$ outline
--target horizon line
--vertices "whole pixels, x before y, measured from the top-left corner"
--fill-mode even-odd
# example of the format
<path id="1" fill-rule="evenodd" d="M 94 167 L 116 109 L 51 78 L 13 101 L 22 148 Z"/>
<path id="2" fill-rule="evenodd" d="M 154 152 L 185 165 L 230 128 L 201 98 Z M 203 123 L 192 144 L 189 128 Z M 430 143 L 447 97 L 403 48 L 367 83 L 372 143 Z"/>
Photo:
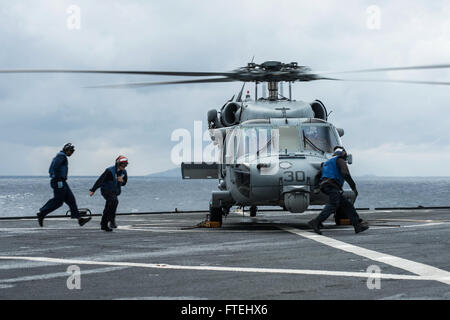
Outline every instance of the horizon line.
<path id="1" fill-rule="evenodd" d="M 395 176 L 381 176 L 368 174 L 366 175 L 354 175 L 353 178 L 450 178 L 450 176 L 425 175 L 421 176 L 417 175 L 407 176 L 403 175 Z M 22 177 L 43 178 L 51 178 L 46 175 L 32 175 L 28 174 L 20 175 L 1 175 L 0 173 L 0 178 Z M 165 171 L 161 172 L 153 173 L 142 175 L 129 175 L 129 177 L 145 177 L 154 176 L 165 173 Z M 72 175 L 71 177 L 76 178 L 93 177 L 97 177 L 100 175 Z M 164 176 L 160 176 L 166 178 L 178 178 L 176 177 Z M 186 179 L 189 180 L 202 180 L 200 179 Z M 203 179 L 206 180 L 217 180 L 215 179 Z M 180 177 L 181 179 L 181 174 Z"/>

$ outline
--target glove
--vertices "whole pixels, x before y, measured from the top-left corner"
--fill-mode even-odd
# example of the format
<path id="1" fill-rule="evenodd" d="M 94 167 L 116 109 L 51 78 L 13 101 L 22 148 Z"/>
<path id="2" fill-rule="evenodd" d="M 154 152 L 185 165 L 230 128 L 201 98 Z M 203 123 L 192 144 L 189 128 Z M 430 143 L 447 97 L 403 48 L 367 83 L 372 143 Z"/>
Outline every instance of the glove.
<path id="1" fill-rule="evenodd" d="M 62 181 L 58 181 L 57 184 L 58 189 L 62 189 L 63 187 L 63 182 Z"/>

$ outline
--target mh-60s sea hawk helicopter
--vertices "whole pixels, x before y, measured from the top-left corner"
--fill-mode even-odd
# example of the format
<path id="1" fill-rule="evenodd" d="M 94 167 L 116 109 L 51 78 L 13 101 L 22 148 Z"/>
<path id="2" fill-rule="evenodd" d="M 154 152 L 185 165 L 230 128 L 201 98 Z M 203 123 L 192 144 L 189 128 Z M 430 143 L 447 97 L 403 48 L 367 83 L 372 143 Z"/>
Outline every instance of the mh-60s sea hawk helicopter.
<path id="1" fill-rule="evenodd" d="M 250 216 L 256 216 L 257 206 L 282 206 L 287 212 L 302 213 L 311 205 L 322 205 L 327 203 L 327 196 L 320 192 L 318 185 L 319 174 L 322 163 L 331 158 L 335 147 L 343 145 L 340 139 L 344 134 L 344 130 L 328 122 L 328 114 L 325 106 L 319 99 L 312 102 L 297 101 L 292 99 L 292 83 L 296 81 L 335 80 L 343 80 L 312 73 L 310 69 L 294 62 L 286 64 L 276 61 L 268 61 L 261 64 L 249 63 L 247 67 L 238 69 L 224 78 L 211 81 L 226 81 L 235 80 L 255 83 L 254 100 L 242 97 L 244 86 L 236 97 L 227 102 L 220 110 L 210 110 L 207 115 L 211 138 L 219 147 L 221 151 L 218 163 L 210 164 L 182 163 L 182 178 L 195 178 L 200 179 L 219 178 L 219 191 L 213 191 L 210 206 L 210 220 L 221 222 L 222 216 L 227 214 L 232 206 L 250 206 Z M 413 67 L 358 70 L 349 72 L 368 72 L 439 68 L 449 68 L 449 64 Z M 361 80 L 446 85 L 450 83 L 440 82 L 392 80 Z M 356 200 L 352 191 L 345 191 L 343 195 L 352 201 Z M 283 96 L 283 82 L 287 82 L 289 87 L 288 97 Z M 258 84 L 262 84 L 262 95 L 258 96 Z M 352 156 L 348 155 L 348 163 L 352 164 Z"/>
<path id="2" fill-rule="evenodd" d="M 95 86 L 90 88 L 133 88 L 158 85 L 229 82 L 238 81 L 244 82 L 239 94 L 226 102 L 220 110 L 210 110 L 207 115 L 211 138 L 219 148 L 220 156 L 217 162 L 211 164 L 201 163 L 182 163 L 182 176 L 186 179 L 207 179 L 216 178 L 219 182 L 219 191 L 213 191 L 210 203 L 210 220 L 221 222 L 222 216 L 227 214 L 232 206 L 250 207 L 250 216 L 256 215 L 257 206 L 281 206 L 287 211 L 299 213 L 306 211 L 310 205 L 321 205 L 326 203 L 327 198 L 317 187 L 317 179 L 321 164 L 332 156 L 333 150 L 336 146 L 342 146 L 341 138 L 345 131 L 328 122 L 328 113 L 323 103 L 318 100 L 311 102 L 296 101 L 292 99 L 292 83 L 321 80 L 348 81 L 367 81 L 443 85 L 450 85 L 450 82 L 396 80 L 340 79 L 328 77 L 328 74 L 450 68 L 450 64 L 370 69 L 322 73 L 313 73 L 308 67 L 300 66 L 295 62 L 286 64 L 276 61 L 267 61 L 261 64 L 250 62 L 247 66 L 228 72 L 133 71 L 99 70 L 0 70 L 0 73 L 69 73 L 154 75 L 208 77 L 206 78 L 160 82 L 145 82 Z M 255 82 L 254 100 L 249 99 L 249 95 L 243 98 L 244 87 L 246 82 Z M 283 85 L 286 81 L 289 87 L 288 97 L 284 96 Z M 344 195 L 354 201 L 354 194 L 347 191 Z M 258 97 L 258 87 L 262 84 L 262 94 Z M 347 161 L 351 163 L 351 155 Z"/>
<path id="3" fill-rule="evenodd" d="M 276 61 L 267 61 L 260 65 L 249 63 L 247 67 L 238 70 L 240 81 L 255 82 L 254 100 L 250 99 L 249 91 L 244 100 L 242 96 L 245 83 L 237 96 L 226 103 L 220 110 L 210 110 L 207 115 L 211 138 L 220 150 L 218 162 L 211 164 L 182 163 L 182 178 L 210 179 L 219 178 L 219 191 L 213 191 L 210 206 L 210 220 L 221 222 L 222 216 L 227 214 L 232 206 L 250 207 L 250 216 L 256 216 L 257 206 L 280 206 L 289 212 L 301 213 L 307 210 L 308 206 L 326 204 L 327 197 L 314 187 L 317 183 L 317 174 L 321 168 L 321 164 L 332 156 L 334 147 L 343 145 L 340 139 L 345 130 L 336 128 L 327 121 L 328 114 L 325 105 L 318 100 L 309 103 L 292 99 L 292 82 L 297 80 L 304 81 L 319 80 L 317 75 L 307 73 L 308 69 L 295 63 L 284 64 Z M 283 95 L 283 82 L 287 82 L 289 86 L 288 98 Z M 262 84 L 261 98 L 258 95 L 258 84 Z M 353 193 L 347 191 L 346 196 L 354 200 Z"/>

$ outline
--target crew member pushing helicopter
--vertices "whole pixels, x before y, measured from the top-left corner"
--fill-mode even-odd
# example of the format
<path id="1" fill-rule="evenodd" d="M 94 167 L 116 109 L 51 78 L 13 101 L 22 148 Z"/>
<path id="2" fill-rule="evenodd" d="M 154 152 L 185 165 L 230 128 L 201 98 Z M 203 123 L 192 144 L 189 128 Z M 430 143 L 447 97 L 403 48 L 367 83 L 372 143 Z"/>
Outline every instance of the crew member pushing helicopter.
<path id="1" fill-rule="evenodd" d="M 338 209 L 344 211 L 348 216 L 355 230 L 355 233 L 363 232 L 369 228 L 367 224 L 362 224 L 356 211 L 352 203 L 344 197 L 342 188 L 345 180 L 347 182 L 355 194 L 355 200 L 358 195 L 355 183 L 351 176 L 346 162 L 347 154 L 344 148 L 339 146 L 334 148 L 333 158 L 329 159 L 323 164 L 320 182 L 320 188 L 322 192 L 328 195 L 329 199 L 327 204 L 318 216 L 307 223 L 317 234 L 322 234 L 320 230 L 321 223 L 327 219 L 332 213 L 336 214 Z"/>
<path id="2" fill-rule="evenodd" d="M 115 165 L 106 169 L 102 175 L 98 179 L 94 185 L 90 190 L 90 196 L 93 196 L 96 190 L 100 187 L 102 195 L 106 201 L 101 221 L 101 229 L 108 232 L 112 231 L 113 228 L 117 228 L 115 220 L 116 212 L 119 201 L 118 202 L 118 197 L 121 193 L 121 187 L 126 185 L 127 181 L 127 173 L 125 169 L 128 164 L 128 159 L 124 156 L 119 156 L 116 160 Z"/>

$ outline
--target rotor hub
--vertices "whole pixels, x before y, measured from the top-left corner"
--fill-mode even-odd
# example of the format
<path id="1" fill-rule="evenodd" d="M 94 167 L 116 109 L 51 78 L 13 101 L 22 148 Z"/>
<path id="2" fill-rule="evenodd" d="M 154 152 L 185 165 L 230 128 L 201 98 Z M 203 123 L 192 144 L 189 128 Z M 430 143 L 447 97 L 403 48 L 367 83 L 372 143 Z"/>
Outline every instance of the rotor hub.
<path id="1" fill-rule="evenodd" d="M 280 82 L 284 81 L 288 82 L 299 81 L 310 81 L 318 79 L 317 75 L 310 73 L 311 69 L 305 66 L 299 66 L 297 62 L 292 62 L 287 64 L 277 61 L 267 61 L 261 64 L 250 63 L 245 67 L 233 71 L 229 76 L 232 80 L 247 82 Z"/>

